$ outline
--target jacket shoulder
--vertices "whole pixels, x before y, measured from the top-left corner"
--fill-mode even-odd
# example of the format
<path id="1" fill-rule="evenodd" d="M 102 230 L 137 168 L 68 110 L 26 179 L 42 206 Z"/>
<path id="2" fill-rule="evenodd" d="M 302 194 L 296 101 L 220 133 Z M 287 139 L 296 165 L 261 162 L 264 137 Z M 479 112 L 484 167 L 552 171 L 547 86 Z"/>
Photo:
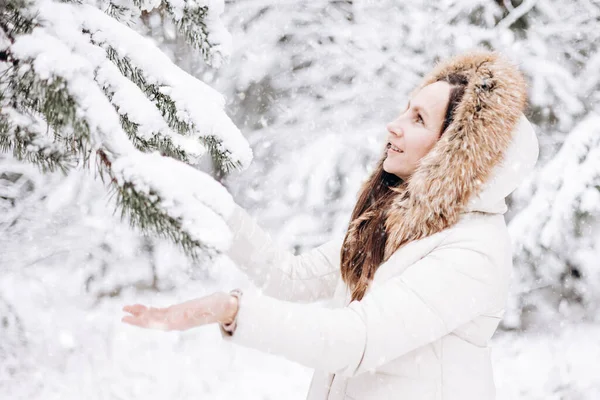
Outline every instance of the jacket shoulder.
<path id="1" fill-rule="evenodd" d="M 509 274 L 512 266 L 512 245 L 508 229 L 503 214 L 492 214 L 476 212 L 466 213 L 452 229 L 439 246 L 446 248 L 450 247 L 473 251 L 480 253 L 490 260 L 501 275 L 506 276 Z"/>
<path id="2" fill-rule="evenodd" d="M 477 212 L 464 213 L 461 219 L 455 225 L 451 227 L 442 244 L 459 243 L 467 242 L 475 245 L 486 245 L 500 241 L 504 241 L 509 239 L 508 229 L 503 214 L 492 214 Z"/>

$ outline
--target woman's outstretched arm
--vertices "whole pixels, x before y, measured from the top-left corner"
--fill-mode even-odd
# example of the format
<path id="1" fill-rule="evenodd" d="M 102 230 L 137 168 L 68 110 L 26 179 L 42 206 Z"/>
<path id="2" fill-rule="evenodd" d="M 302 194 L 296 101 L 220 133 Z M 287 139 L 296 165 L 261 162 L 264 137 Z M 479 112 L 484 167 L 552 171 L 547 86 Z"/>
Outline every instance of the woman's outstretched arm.
<path id="1" fill-rule="evenodd" d="M 225 331 L 224 326 L 219 325 L 223 338 L 235 343 L 284 357 L 309 367 L 346 376 L 355 376 L 376 368 L 407 353 L 450 333 L 480 315 L 498 311 L 505 303 L 510 272 L 510 259 L 493 261 L 487 254 L 491 241 L 476 241 L 472 237 L 447 241 L 399 274 L 374 287 L 359 301 L 353 301 L 347 307 L 331 309 L 317 304 L 301 304 L 284 301 L 250 291 L 243 294 L 239 299 L 222 292 L 162 309 L 151 308 L 138 304 L 122 308 L 133 315 L 123 317 L 122 321 L 140 327 L 167 330 L 184 330 L 211 323 L 234 324 L 233 333 Z M 509 239 L 503 244 L 495 238 L 499 251 L 509 253 Z"/>
<path id="2" fill-rule="evenodd" d="M 505 300 L 510 267 L 506 264 L 499 265 L 485 254 L 490 241 L 475 242 L 472 238 L 455 239 L 451 238 L 429 254 L 412 265 L 401 274 L 391 278 L 368 291 L 362 300 L 352 302 L 344 308 L 329 309 L 315 304 L 293 304 L 255 293 L 244 293 L 240 300 L 237 315 L 237 327 L 232 335 L 220 327 L 224 339 L 269 353 L 277 354 L 309 367 L 346 376 L 354 376 L 375 368 L 450 333 L 478 316 L 499 309 Z M 510 252 L 508 244 L 504 243 L 503 251 Z"/>
<path id="3" fill-rule="evenodd" d="M 235 203 L 235 207 L 227 222 L 233 233 L 232 243 L 227 254 L 238 267 L 267 295 L 282 300 L 297 302 L 311 302 L 332 297 L 340 275 L 340 253 L 343 237 L 337 237 L 313 249 L 296 256 L 275 243 L 269 234 L 260 227 L 254 218 L 250 215 L 239 205 Z"/>

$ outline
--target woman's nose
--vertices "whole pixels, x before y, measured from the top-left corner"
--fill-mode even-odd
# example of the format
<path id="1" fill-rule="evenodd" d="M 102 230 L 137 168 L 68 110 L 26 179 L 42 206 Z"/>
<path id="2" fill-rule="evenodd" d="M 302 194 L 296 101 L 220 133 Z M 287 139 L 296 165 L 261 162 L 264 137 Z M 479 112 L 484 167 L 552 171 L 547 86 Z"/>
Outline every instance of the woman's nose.
<path id="1" fill-rule="evenodd" d="M 401 135 L 402 131 L 402 129 L 400 125 L 397 120 L 395 121 L 389 122 L 386 126 L 388 131 L 393 134 L 397 136 Z"/>

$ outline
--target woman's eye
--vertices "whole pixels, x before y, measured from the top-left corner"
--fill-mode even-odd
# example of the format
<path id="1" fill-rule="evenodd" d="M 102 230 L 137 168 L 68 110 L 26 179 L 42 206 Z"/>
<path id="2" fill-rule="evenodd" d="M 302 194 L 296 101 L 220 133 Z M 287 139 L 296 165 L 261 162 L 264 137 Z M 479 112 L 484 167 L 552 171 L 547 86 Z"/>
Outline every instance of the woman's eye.
<path id="1" fill-rule="evenodd" d="M 417 114 L 417 118 L 416 119 L 418 123 L 423 124 L 424 124 L 424 121 L 420 114 Z"/>

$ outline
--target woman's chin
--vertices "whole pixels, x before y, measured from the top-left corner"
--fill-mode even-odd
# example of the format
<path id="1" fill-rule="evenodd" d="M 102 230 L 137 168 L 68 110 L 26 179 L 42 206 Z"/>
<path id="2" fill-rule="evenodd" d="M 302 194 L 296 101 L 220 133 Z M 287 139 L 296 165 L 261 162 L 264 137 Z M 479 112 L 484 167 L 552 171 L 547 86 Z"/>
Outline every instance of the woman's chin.
<path id="1" fill-rule="evenodd" d="M 384 171 L 390 173 L 389 169 L 387 163 L 388 165 L 388 159 L 386 158 L 383 162 L 382 167 Z"/>
<path id="2" fill-rule="evenodd" d="M 389 164 L 387 159 L 385 160 L 384 161 L 382 167 L 384 171 L 391 174 L 395 174 L 397 171 L 397 169 L 393 167 L 394 166 Z"/>
<path id="3" fill-rule="evenodd" d="M 386 172 L 390 174 L 392 174 L 402 179 L 402 174 L 399 168 L 394 168 L 394 166 L 386 165 L 386 164 L 385 160 L 382 166 L 382 169 Z"/>

